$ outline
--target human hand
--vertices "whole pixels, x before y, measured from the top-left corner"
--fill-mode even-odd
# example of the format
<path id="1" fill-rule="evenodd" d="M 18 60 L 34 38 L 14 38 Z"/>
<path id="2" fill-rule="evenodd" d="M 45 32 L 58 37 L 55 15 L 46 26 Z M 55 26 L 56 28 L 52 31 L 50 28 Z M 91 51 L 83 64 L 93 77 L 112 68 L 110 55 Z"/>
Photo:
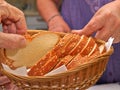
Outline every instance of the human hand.
<path id="1" fill-rule="evenodd" d="M 117 1 L 114 1 L 110 3 L 105 5 L 98 10 L 90 21 L 82 30 L 80 30 L 76 31 L 78 30 L 73 31 L 75 30 L 71 31 L 74 33 L 84 34 L 89 36 L 90 35 L 95 32 L 96 32 L 96 33 L 95 37 L 101 39 L 105 40 L 106 42 L 109 38 L 110 37 L 114 37 L 115 39 L 114 38 L 114 43 L 116 43 L 120 42 L 120 0 L 115 0 Z"/>
<path id="2" fill-rule="evenodd" d="M 18 90 L 18 87 L 11 82 L 10 81 L 7 77 L 8 76 L 5 76 L 0 73 L 0 90 Z"/>
<path id="3" fill-rule="evenodd" d="M 0 48 L 15 48 L 22 47 L 26 45 L 26 41 L 24 37 L 21 35 L 17 35 L 20 34 L 25 34 L 27 29 L 27 27 L 25 19 L 23 12 L 18 9 L 15 7 L 9 4 L 3 0 L 2 1 L 0 4 L 0 21 L 2 24 L 3 30 L 3 34 L 1 31 L 0 34 Z"/>
<path id="4" fill-rule="evenodd" d="M 0 10 L 1 8 L 0 13 L 0 21 L 2 24 L 3 28 L 3 32 L 8 33 L 12 33 L 17 34 L 15 33 L 20 34 L 24 34 L 27 28 L 26 25 L 27 27 L 24 15 L 24 13 L 15 7 L 11 5 L 4 1 L 0 4 Z"/>
<path id="5" fill-rule="evenodd" d="M 26 38 L 25 40 L 24 36 L 15 34 L 4 33 L 0 32 L 0 48 L 6 48 L 10 49 L 21 48 L 25 46 L 26 44 Z"/>
<path id="6" fill-rule="evenodd" d="M 61 32 L 67 32 L 65 33 L 70 32 L 70 29 L 66 22 L 65 22 L 61 16 L 57 16 L 55 17 L 48 22 L 48 26 L 50 31 Z"/>

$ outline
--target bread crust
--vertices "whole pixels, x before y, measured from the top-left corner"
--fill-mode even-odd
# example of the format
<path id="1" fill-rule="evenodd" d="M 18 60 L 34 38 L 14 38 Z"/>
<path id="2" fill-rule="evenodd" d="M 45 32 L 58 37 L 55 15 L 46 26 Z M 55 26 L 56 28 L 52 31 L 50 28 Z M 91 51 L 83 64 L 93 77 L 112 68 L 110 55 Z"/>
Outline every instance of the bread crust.
<path id="1" fill-rule="evenodd" d="M 50 66 L 50 68 L 52 68 L 55 66 L 51 65 L 52 64 L 48 62 L 52 62 L 51 59 L 52 57 L 56 56 L 57 58 L 58 59 L 62 57 L 62 54 L 66 52 L 65 50 L 67 49 L 64 49 L 65 46 L 68 42 L 73 36 L 73 34 L 66 34 L 59 42 L 55 47 L 42 58 L 35 64 L 37 65 L 32 66 L 29 72 L 28 71 L 28 75 L 34 76 L 32 75 L 39 75 L 37 74 L 41 75 L 45 74 L 45 73 L 50 71 L 45 69 L 45 72 L 42 68 L 41 70 L 35 68 L 39 68 L 48 67 Z M 34 72 L 38 73 L 36 74 L 32 73 Z M 57 60 L 56 65 L 58 62 Z M 46 65 L 47 62 L 47 67 Z"/>
<path id="2" fill-rule="evenodd" d="M 84 35 L 82 35 L 79 40 L 78 42 L 74 47 L 69 53 L 69 54 L 73 56 L 80 52 L 81 52 L 81 51 L 84 47 L 86 44 L 88 40 L 88 39 L 89 38 Z"/>
<path id="3" fill-rule="evenodd" d="M 78 53 L 71 61 L 71 62 L 66 65 L 67 69 L 70 70 L 75 68 L 79 66 L 88 62 L 99 55 L 100 53 L 101 52 L 97 51 L 95 52 L 90 56 L 87 55 L 83 56 L 82 57 L 81 53 Z"/>
<path id="4" fill-rule="evenodd" d="M 57 34 L 50 32 L 46 33 L 48 32 L 44 33 L 42 32 L 41 34 L 40 32 L 32 35 L 30 35 L 28 34 L 24 35 L 27 41 L 28 42 L 26 47 L 21 49 L 22 48 L 18 49 L 12 50 L 5 49 L 1 50 L 1 54 L 3 58 L 4 62 L 3 60 L 3 63 L 8 65 L 11 69 L 15 69 L 22 66 L 26 66 L 28 68 L 34 65 L 38 59 L 35 58 L 39 58 L 40 59 L 42 55 L 46 54 L 46 50 L 48 52 L 50 50 L 59 42 L 60 36 Z M 45 45 L 41 45 L 43 46 L 43 49 L 38 46 L 42 46 L 38 44 L 42 43 L 39 41 L 43 41 L 42 39 L 44 39 L 45 36 L 46 39 L 44 40 L 48 40 L 47 36 L 50 37 L 55 38 L 57 39 L 51 39 L 56 41 L 51 42 L 53 41 L 49 41 L 51 43 L 48 45 L 46 45 L 47 43 Z M 37 47 L 34 47 L 36 48 L 35 51 L 36 49 L 38 50 L 42 50 L 38 52 L 41 52 L 36 54 L 39 54 L 40 56 L 35 57 L 35 54 L 34 56 L 34 60 L 31 59 L 31 57 L 29 62 L 29 58 L 27 58 L 26 57 L 29 57 L 29 54 L 26 54 L 28 53 L 33 54 L 34 54 L 33 50 L 34 52 L 34 48 L 33 47 L 30 47 L 30 45 L 33 46 L 33 45 Z M 22 54 L 22 50 L 24 50 L 26 53 L 25 54 Z M 37 45 L 34 45 L 34 42 L 32 45 L 31 42 L 34 41 L 35 43 Z M 29 51 L 27 51 L 28 49 L 29 47 Z M 44 42 L 48 42 L 46 41 L 44 41 Z M 23 60 L 21 60 L 22 58 L 23 58 Z M 40 37 L 41 39 L 39 39 Z M 31 56 L 33 56 L 32 54 Z M 24 58 L 22 57 L 25 57 L 25 58 Z M 17 54 L 18 53 L 20 54 Z M 19 57 L 21 58 L 18 58 Z M 29 63 L 26 63 L 27 62 Z"/>
<path id="5" fill-rule="evenodd" d="M 60 36 L 58 41 L 54 47 L 50 50 L 46 52 L 46 54 L 41 57 L 32 67 L 31 66 L 29 72 L 28 70 L 28 75 L 31 76 L 42 76 L 46 74 L 52 70 L 57 68 L 61 66 L 61 65 L 65 65 L 66 66 L 68 70 L 73 69 L 87 62 L 88 62 L 101 53 L 105 52 L 104 44 L 103 46 L 97 44 L 94 38 L 85 36 L 86 35 L 81 35 L 81 36 L 77 34 L 65 33 L 67 34 L 63 33 L 61 34 L 57 32 L 43 31 L 41 32 L 35 32 L 35 33 L 31 35 L 27 34 L 25 36 L 28 41 L 29 42 L 30 42 L 37 37 L 39 37 L 39 35 L 43 35 L 47 33 L 58 34 L 56 35 Z M 17 67 L 13 65 L 14 62 L 15 61 L 7 57 L 6 53 L 6 49 L 1 49 L 0 51 L 0 55 L 1 57 L 0 61 L 8 65 L 10 68 L 14 69 Z M 102 48 L 101 52 L 100 49 L 100 48 Z"/>
<path id="6" fill-rule="evenodd" d="M 6 49 L 2 48 L 0 50 L 0 62 L 5 64 L 9 66 L 10 68 L 15 69 L 15 68 L 12 64 L 14 61 L 10 59 L 7 58 L 5 54 L 5 50 Z"/>
<path id="7" fill-rule="evenodd" d="M 58 57 L 56 56 L 51 57 L 43 66 L 40 66 L 36 65 L 32 68 L 31 69 L 28 73 L 29 76 L 42 76 L 46 74 L 51 71 L 54 67 L 59 61 Z"/>
<path id="8" fill-rule="evenodd" d="M 95 44 L 96 44 L 95 40 L 91 37 L 89 37 L 87 42 L 84 47 L 81 51 L 82 52 L 80 52 L 82 56 L 88 55 L 92 50 Z"/>
<path id="9" fill-rule="evenodd" d="M 57 63 L 57 65 L 53 68 L 56 69 L 61 66 L 63 65 L 67 66 L 67 65 L 73 58 L 73 56 L 69 55 L 66 56 L 59 61 L 59 63 Z"/>
<path id="10" fill-rule="evenodd" d="M 73 36 L 64 47 L 64 48 L 61 49 L 64 51 L 66 51 L 62 54 L 62 58 L 63 57 L 67 55 L 69 55 L 69 53 L 75 46 L 79 41 L 80 40 L 80 36 L 76 34 L 73 34 Z"/>
<path id="11" fill-rule="evenodd" d="M 91 58 L 97 54 L 94 55 L 94 53 L 95 53 L 99 50 L 97 45 L 94 39 L 91 37 L 88 38 L 88 37 L 84 35 L 80 36 L 75 34 L 66 34 L 60 41 L 52 50 L 52 51 L 45 55 L 45 57 L 40 60 L 39 61 L 36 65 L 33 66 L 28 73 L 28 75 L 33 76 L 40 76 L 44 75 L 50 71 L 59 67 L 62 65 L 65 65 L 68 69 L 72 69 L 86 62 L 87 62 L 88 58 Z"/>

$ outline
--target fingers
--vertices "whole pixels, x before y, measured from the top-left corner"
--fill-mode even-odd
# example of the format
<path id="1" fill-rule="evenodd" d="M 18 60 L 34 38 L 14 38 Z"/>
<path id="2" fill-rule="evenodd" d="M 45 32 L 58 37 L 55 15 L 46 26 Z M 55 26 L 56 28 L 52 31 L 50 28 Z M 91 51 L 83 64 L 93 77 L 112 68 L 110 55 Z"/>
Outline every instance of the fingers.
<path id="1" fill-rule="evenodd" d="M 113 27 L 114 22 L 113 20 L 112 22 L 108 23 L 105 24 L 104 27 L 97 31 L 95 37 L 103 40 L 106 41 L 110 38 L 108 37 L 111 37 L 114 32 L 115 28 L 114 25 Z M 112 27 L 111 28 L 111 26 L 112 26 Z"/>
<path id="2" fill-rule="evenodd" d="M 3 30 L 4 33 L 8 33 L 8 29 L 7 26 L 2 24 Z"/>
<path id="3" fill-rule="evenodd" d="M 13 6 L 9 5 L 11 4 L 5 4 L 8 6 L 4 9 L 7 10 L 3 12 L 7 14 L 7 17 L 5 18 L 1 18 L 2 21 L 1 21 L 3 25 L 4 31 L 5 32 L 11 33 L 24 34 L 26 33 L 27 27 L 25 18 L 24 13 L 17 8 Z"/>
<path id="4" fill-rule="evenodd" d="M 3 32 L 6 33 L 12 33 L 16 34 L 16 30 L 17 32 L 15 24 L 13 23 L 9 25 L 3 25 Z"/>
<path id="5" fill-rule="evenodd" d="M 97 18 L 98 19 L 94 18 L 81 30 L 73 30 L 72 33 L 77 33 L 82 35 L 83 34 L 88 35 L 88 36 L 93 34 L 95 31 L 96 33 L 95 37 L 99 39 L 101 39 L 105 41 L 106 41 L 111 37 L 115 38 L 114 39 L 114 43 L 116 43 L 120 42 L 120 19 L 118 17 L 111 15 L 108 15 L 112 17 L 109 17 L 105 16 L 102 18 L 97 17 Z"/>
<path id="6" fill-rule="evenodd" d="M 77 33 L 81 35 L 83 34 L 88 36 L 93 34 L 95 32 L 101 29 L 102 28 L 103 28 L 105 22 L 104 17 L 100 16 L 94 16 L 89 22 L 82 30 L 78 30 L 77 32 L 77 30 L 73 30 L 72 33 Z"/>
<path id="7" fill-rule="evenodd" d="M 0 76 L 0 90 L 18 90 L 17 86 L 12 83 L 8 78 L 9 77 L 4 76 Z"/>
<path id="8" fill-rule="evenodd" d="M 0 32 L 0 48 L 7 48 L 12 49 L 25 47 L 26 45 L 26 38 L 25 40 L 24 36 L 19 35 L 15 34 L 11 34 L 5 33 Z"/>
<path id="9" fill-rule="evenodd" d="M 114 43 L 119 43 L 120 41 L 120 30 L 118 35 L 118 33 L 117 33 L 113 35 L 113 38 L 115 38 L 113 42 Z"/>
<path id="10" fill-rule="evenodd" d="M 0 86 L 4 84 L 9 83 L 11 81 L 5 76 L 0 76 Z"/>
<path id="11" fill-rule="evenodd" d="M 113 15 L 110 15 L 111 17 L 105 21 L 108 23 L 105 23 L 103 28 L 96 33 L 95 37 L 103 40 L 106 41 L 111 37 L 115 38 L 114 39 L 114 43 L 116 43 L 120 41 L 120 19 L 117 17 Z"/>
<path id="12" fill-rule="evenodd" d="M 27 26 L 24 15 L 23 17 L 20 17 L 18 21 L 15 23 L 17 31 L 16 32 L 16 33 L 21 34 L 25 34 L 27 29 Z"/>
<path id="13" fill-rule="evenodd" d="M 3 25 L 2 23 L 3 28 L 3 32 L 8 33 L 12 33 L 16 34 L 14 33 L 21 34 L 25 34 L 27 29 L 27 25 L 26 24 L 24 16 L 23 18 L 22 18 L 16 22 L 15 22 L 8 20 L 4 20 Z"/>

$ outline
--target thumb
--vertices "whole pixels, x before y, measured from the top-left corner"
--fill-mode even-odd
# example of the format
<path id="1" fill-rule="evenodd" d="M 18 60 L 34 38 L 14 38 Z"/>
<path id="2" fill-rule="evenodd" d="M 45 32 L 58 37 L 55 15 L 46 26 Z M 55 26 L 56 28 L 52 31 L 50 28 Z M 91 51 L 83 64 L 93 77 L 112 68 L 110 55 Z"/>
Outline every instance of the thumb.
<path id="1" fill-rule="evenodd" d="M 25 47 L 26 45 L 26 41 L 25 37 L 21 35 L 13 34 L 4 33 L 0 32 L 0 48 L 7 48 L 12 49 Z"/>
<path id="2" fill-rule="evenodd" d="M 94 16 L 84 28 L 80 30 L 73 30 L 72 33 L 77 33 L 81 35 L 83 34 L 89 36 L 93 34 L 95 32 L 99 30 L 103 27 L 104 23 L 103 17 L 101 16 Z"/>

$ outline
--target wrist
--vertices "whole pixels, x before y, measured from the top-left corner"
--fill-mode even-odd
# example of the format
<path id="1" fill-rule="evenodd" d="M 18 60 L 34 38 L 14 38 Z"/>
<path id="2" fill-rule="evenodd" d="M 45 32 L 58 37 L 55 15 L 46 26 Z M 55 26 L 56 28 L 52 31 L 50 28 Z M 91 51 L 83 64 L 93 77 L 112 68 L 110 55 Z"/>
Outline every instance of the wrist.
<path id="1" fill-rule="evenodd" d="M 53 19 L 57 17 L 61 17 L 61 15 L 60 14 L 56 14 L 52 16 L 47 20 L 47 23 L 50 23 Z"/>
<path id="2" fill-rule="evenodd" d="M 56 16 L 49 21 L 49 23 L 47 23 L 48 25 L 49 30 L 54 30 L 56 27 L 58 31 L 63 28 L 65 28 L 66 24 L 66 23 L 61 15 L 57 15 L 59 16 Z M 64 29 L 63 30 L 64 32 Z"/>
<path id="3" fill-rule="evenodd" d="M 54 26 L 55 24 L 55 26 L 63 22 L 64 21 L 61 15 L 57 15 L 55 16 L 48 21 L 50 22 L 47 22 L 49 28 L 49 26 Z"/>

